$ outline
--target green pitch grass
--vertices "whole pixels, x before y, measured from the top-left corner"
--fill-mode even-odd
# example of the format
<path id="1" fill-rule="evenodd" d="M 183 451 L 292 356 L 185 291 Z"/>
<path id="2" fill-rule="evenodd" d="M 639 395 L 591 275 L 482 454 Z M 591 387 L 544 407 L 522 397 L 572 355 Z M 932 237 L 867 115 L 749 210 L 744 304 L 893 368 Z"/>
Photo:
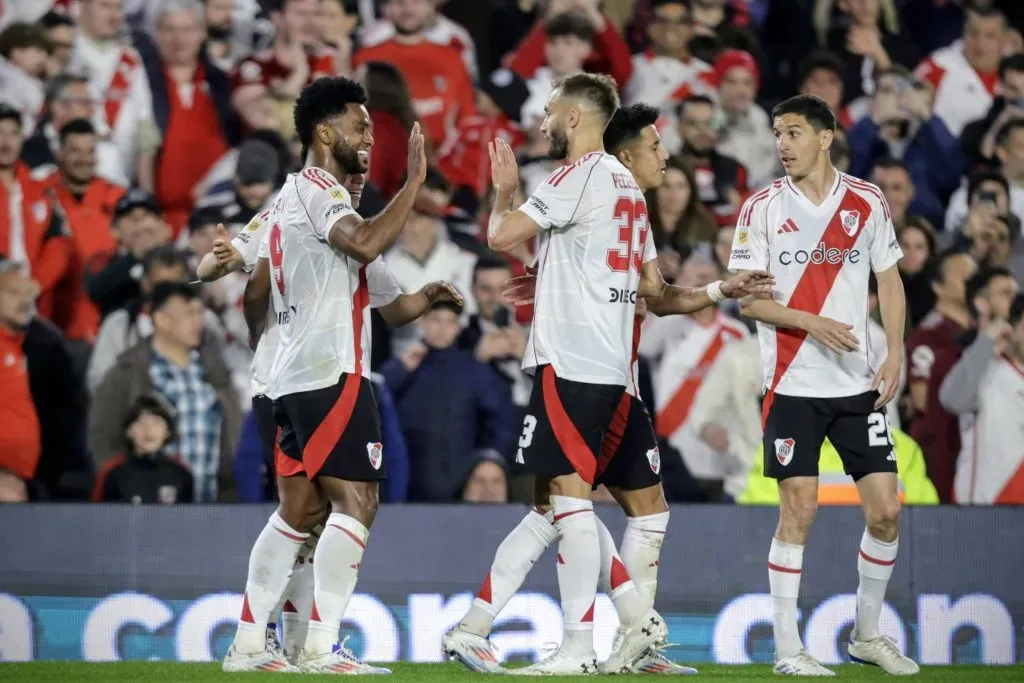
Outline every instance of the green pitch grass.
<path id="1" fill-rule="evenodd" d="M 310 676 L 262 673 L 246 674 L 224 674 L 218 664 L 189 664 L 162 662 L 91 663 L 71 662 L 38 662 L 34 663 L 0 663 L 0 680 L 5 683 L 22 682 L 82 682 L 86 683 L 136 681 L 198 683 L 208 681 L 231 681 L 236 683 L 298 680 L 311 681 Z M 922 683 L 945 682 L 984 683 L 1024 681 L 1024 665 L 1003 667 L 967 666 L 925 667 L 915 680 Z M 457 664 L 420 664 L 398 663 L 391 666 L 394 675 L 379 680 L 395 683 L 470 683 L 492 678 L 486 675 L 470 673 Z M 698 665 L 700 675 L 696 677 L 677 677 L 672 680 L 698 682 L 705 679 L 741 683 L 750 681 L 783 680 L 773 675 L 769 666 L 755 665 L 750 666 Z M 855 665 L 842 665 L 834 668 L 837 673 L 836 681 L 877 681 L 888 677 L 877 668 Z M 663 677 L 649 675 L 614 676 L 615 683 L 653 683 Z M 558 677 L 557 680 L 579 680 L 572 677 Z"/>

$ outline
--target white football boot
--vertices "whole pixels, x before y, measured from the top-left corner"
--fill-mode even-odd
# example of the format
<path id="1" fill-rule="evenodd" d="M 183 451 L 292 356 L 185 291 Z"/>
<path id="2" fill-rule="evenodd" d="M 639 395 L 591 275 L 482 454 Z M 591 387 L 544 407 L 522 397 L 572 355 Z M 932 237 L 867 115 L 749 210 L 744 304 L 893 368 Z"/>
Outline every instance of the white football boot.
<path id="1" fill-rule="evenodd" d="M 298 673 L 299 669 L 288 662 L 278 642 L 276 632 L 268 628 L 266 636 L 266 648 L 261 652 L 248 654 L 238 652 L 233 642 L 226 654 L 222 666 L 224 672 L 232 673 L 261 671 L 265 672 Z"/>
<path id="2" fill-rule="evenodd" d="M 608 658 L 600 664 L 600 673 L 605 674 L 626 673 L 630 672 L 632 666 L 647 650 L 663 645 L 667 642 L 668 630 L 664 620 L 653 608 L 631 628 L 619 628 L 614 642 L 612 651 Z"/>
<path id="3" fill-rule="evenodd" d="M 517 676 L 583 676 L 596 675 L 599 671 L 596 656 L 591 655 L 586 657 L 570 655 L 559 649 L 550 656 L 535 664 L 522 668 L 505 670 L 507 674 Z"/>
<path id="4" fill-rule="evenodd" d="M 464 631 L 457 626 L 444 635 L 443 642 L 443 652 L 449 660 L 458 662 L 471 671 L 483 673 L 495 673 L 503 671 L 498 658 L 496 649 L 489 639 Z"/>
<path id="5" fill-rule="evenodd" d="M 699 672 L 694 668 L 678 664 L 669 659 L 658 650 L 650 647 L 630 668 L 631 673 L 644 674 L 673 675 L 695 675 Z"/>
<path id="6" fill-rule="evenodd" d="M 773 672 L 780 675 L 823 677 L 834 677 L 835 673 L 825 667 L 813 657 L 808 654 L 804 649 L 795 655 L 778 660 L 774 665 Z"/>
<path id="7" fill-rule="evenodd" d="M 330 653 L 318 655 L 308 655 L 304 652 L 299 659 L 299 668 L 302 673 L 315 674 L 364 675 L 382 675 L 392 673 L 390 669 L 370 665 L 362 662 L 349 650 L 345 646 L 344 642 L 334 645 Z"/>
<path id="8" fill-rule="evenodd" d="M 892 640 L 883 635 L 867 641 L 859 641 L 851 640 L 848 649 L 848 653 L 852 662 L 879 666 L 887 673 L 893 675 L 914 675 L 919 673 L 920 669 L 917 663 L 900 653 Z"/>

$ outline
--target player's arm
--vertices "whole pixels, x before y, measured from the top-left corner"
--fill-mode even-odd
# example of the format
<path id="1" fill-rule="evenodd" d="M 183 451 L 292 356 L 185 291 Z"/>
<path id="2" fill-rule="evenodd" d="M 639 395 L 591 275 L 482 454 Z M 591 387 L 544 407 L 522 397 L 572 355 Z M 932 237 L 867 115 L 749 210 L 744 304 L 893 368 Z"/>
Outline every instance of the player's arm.
<path id="1" fill-rule="evenodd" d="M 641 276 L 637 292 L 638 297 L 647 299 L 648 310 L 651 310 L 651 302 L 660 300 L 666 291 L 667 285 L 658 267 L 657 258 L 644 262 L 641 269 Z"/>
<path id="2" fill-rule="evenodd" d="M 203 256 L 197 268 L 197 277 L 203 282 L 213 282 L 229 274 L 250 268 L 254 265 L 257 258 L 259 246 L 262 241 L 269 214 L 266 210 L 253 217 L 245 227 L 232 239 L 223 223 L 217 225 L 217 235 L 212 251 Z"/>
<path id="3" fill-rule="evenodd" d="M 904 328 L 906 317 L 906 303 L 904 287 L 896 265 L 894 265 L 883 271 L 875 274 L 878 285 L 878 295 L 882 326 L 885 332 L 888 358 L 901 359 L 903 351 Z"/>
<path id="4" fill-rule="evenodd" d="M 270 274 L 269 259 L 260 257 L 244 290 L 243 299 L 243 312 L 249 332 L 249 344 L 251 349 L 255 350 L 257 343 L 263 333 L 270 304 Z"/>
<path id="5" fill-rule="evenodd" d="M 704 287 L 685 287 L 677 285 L 666 285 L 660 297 L 646 299 L 648 310 L 658 316 L 686 314 L 695 312 L 716 304 L 728 298 L 741 298 L 753 295 L 767 296 L 771 294 L 774 284 L 774 277 L 769 273 L 761 271 L 744 271 L 725 281 L 716 281 Z"/>
<path id="6" fill-rule="evenodd" d="M 906 302 L 904 289 L 897 265 L 903 254 L 898 242 L 885 200 L 881 198 L 879 207 L 873 210 L 869 220 L 873 221 L 873 229 L 869 251 L 870 266 L 877 279 L 879 308 L 887 345 L 887 356 L 875 376 L 872 389 L 879 392 L 879 397 L 876 401 L 875 408 L 880 408 L 896 397 L 902 376 L 903 347 L 906 316 Z"/>
<path id="7" fill-rule="evenodd" d="M 458 292 L 453 285 L 447 282 L 433 282 L 427 284 L 417 292 L 409 294 L 402 294 L 388 304 L 378 308 L 381 315 L 388 324 L 395 327 L 401 327 L 421 317 L 435 301 L 446 300 L 453 301 L 461 305 L 464 299 Z"/>

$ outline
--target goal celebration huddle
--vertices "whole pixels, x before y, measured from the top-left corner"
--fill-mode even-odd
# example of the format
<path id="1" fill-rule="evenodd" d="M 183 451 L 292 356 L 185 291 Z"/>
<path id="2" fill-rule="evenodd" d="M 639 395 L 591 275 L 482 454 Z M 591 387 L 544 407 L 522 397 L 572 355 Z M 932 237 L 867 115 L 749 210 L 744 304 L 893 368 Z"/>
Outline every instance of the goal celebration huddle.
<path id="1" fill-rule="evenodd" d="M 621 108 L 615 80 L 602 74 L 574 73 L 557 82 L 545 105 L 541 130 L 559 167 L 518 207 L 519 171 L 513 150 L 499 137 L 489 144 L 494 198 L 487 243 L 493 251 L 536 254 L 526 273 L 505 283 L 506 302 L 535 309 L 522 366 L 534 379 L 512 467 L 535 478 L 533 507 L 499 544 L 468 612 L 443 638 L 444 655 L 477 672 L 519 675 L 698 674 L 696 670 L 664 657 L 669 628 L 656 609 L 659 569 L 672 570 L 673 558 L 660 556 L 670 517 L 661 482 L 657 436 L 638 387 L 637 353 L 644 316 L 687 315 L 731 298 L 757 326 L 764 372 L 764 473 L 779 483 L 779 522 L 773 538 L 763 540 L 772 605 L 776 673 L 797 676 L 834 676 L 804 649 L 796 622 L 803 553 L 818 504 L 818 457 L 826 437 L 834 445 L 860 493 L 865 520 L 862 538 L 849 540 L 849 561 L 857 563 L 856 618 L 848 648 L 851 660 L 877 665 L 890 674 L 915 674 L 919 668 L 879 631 L 879 618 L 898 553 L 900 507 L 893 442 L 884 407 L 898 392 L 906 302 L 896 265 L 902 255 L 885 200 L 876 186 L 835 170 L 828 154 L 837 125 L 835 111 L 813 95 L 786 99 L 771 112 L 778 154 L 786 175 L 747 199 L 739 213 L 727 278 L 699 288 L 665 283 L 659 268 L 644 193 L 662 185 L 668 157 L 659 140 L 657 109 L 641 104 Z M 305 87 L 294 108 L 304 168 L 288 177 L 276 200 L 232 239 L 222 227 L 214 249 L 199 265 L 199 279 L 209 282 L 241 269 L 250 273 L 243 306 L 255 352 L 252 370 L 253 407 L 267 452 L 273 454 L 280 503 L 252 547 L 240 619 L 223 670 L 387 675 L 388 669 L 361 661 L 347 646 L 341 629 L 377 510 L 378 486 L 386 475 L 377 402 L 369 379 L 372 308 L 393 326 L 408 324 L 434 307 L 460 308 L 463 296 L 450 282 L 434 282 L 413 293 L 403 292 L 380 257 L 401 233 L 428 171 L 423 137 L 417 123 L 409 137 L 406 182 L 381 214 L 367 218 L 357 213 L 374 137 L 363 88 L 347 78 L 321 78 Z M 564 634 L 555 652 L 531 666 L 505 669 L 489 637 L 494 622 L 548 546 L 554 546 Z M 595 598 L 599 590 L 609 594 L 619 626 L 610 656 L 599 662 L 594 647 Z M 626 531 L 618 543 L 594 512 L 591 492 L 603 484 L 626 515 Z M 888 354 L 878 358 L 867 341 L 868 294 L 872 279 L 877 287 Z"/>

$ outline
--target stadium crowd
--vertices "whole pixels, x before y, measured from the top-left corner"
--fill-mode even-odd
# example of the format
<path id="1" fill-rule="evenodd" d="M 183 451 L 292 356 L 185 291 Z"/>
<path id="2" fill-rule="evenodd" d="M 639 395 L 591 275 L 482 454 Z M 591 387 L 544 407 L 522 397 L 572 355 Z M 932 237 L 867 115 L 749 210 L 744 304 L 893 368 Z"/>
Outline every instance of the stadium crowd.
<path id="1" fill-rule="evenodd" d="M 643 102 L 659 107 L 662 142 L 671 154 L 663 186 L 648 196 L 651 227 L 666 280 L 695 287 L 723 278 L 742 202 L 781 174 L 768 112 L 774 103 L 797 92 L 818 95 L 835 108 L 843 127 L 831 151 L 836 168 L 877 184 L 885 195 L 904 255 L 899 265 L 908 300 L 905 392 L 888 410 L 906 503 L 1024 504 L 1024 412 L 1024 267 L 1024 4 L 1014 0 L 163 0 L 4 0 L 0 8 L 0 500 L 92 500 L 157 503 L 268 500 L 276 495 L 250 412 L 249 337 L 241 306 L 244 272 L 201 287 L 187 284 L 224 225 L 233 236 L 268 203 L 300 160 L 291 109 L 301 87 L 321 75 L 350 75 L 366 86 L 375 142 L 360 213 L 376 215 L 403 183 L 408 135 L 417 120 L 427 134 L 432 164 L 412 217 L 385 261 L 406 292 L 438 279 L 453 282 L 466 297 L 466 307 L 436 306 L 414 325 L 391 330 L 375 313 L 372 360 L 389 478 L 381 490 L 386 502 L 500 502 L 532 499 L 532 484 L 510 474 L 532 380 L 520 370 L 532 310 L 506 306 L 501 285 L 532 261 L 532 254 L 494 255 L 481 237 L 490 205 L 488 141 L 499 135 L 516 149 L 527 194 L 553 170 L 539 126 L 552 81 L 581 69 L 612 74 L 626 103 Z M 776 484 L 762 476 L 760 395 L 764 376 L 756 336 L 736 308 L 725 304 L 692 315 L 645 319 L 639 352 L 642 389 L 660 440 L 660 471 L 670 501 L 777 504 Z M 856 490 L 828 441 L 821 460 L 822 502 L 855 504 Z M 886 346 L 878 324 L 863 344 Z M 789 220 L 779 232 L 800 230 Z"/>

